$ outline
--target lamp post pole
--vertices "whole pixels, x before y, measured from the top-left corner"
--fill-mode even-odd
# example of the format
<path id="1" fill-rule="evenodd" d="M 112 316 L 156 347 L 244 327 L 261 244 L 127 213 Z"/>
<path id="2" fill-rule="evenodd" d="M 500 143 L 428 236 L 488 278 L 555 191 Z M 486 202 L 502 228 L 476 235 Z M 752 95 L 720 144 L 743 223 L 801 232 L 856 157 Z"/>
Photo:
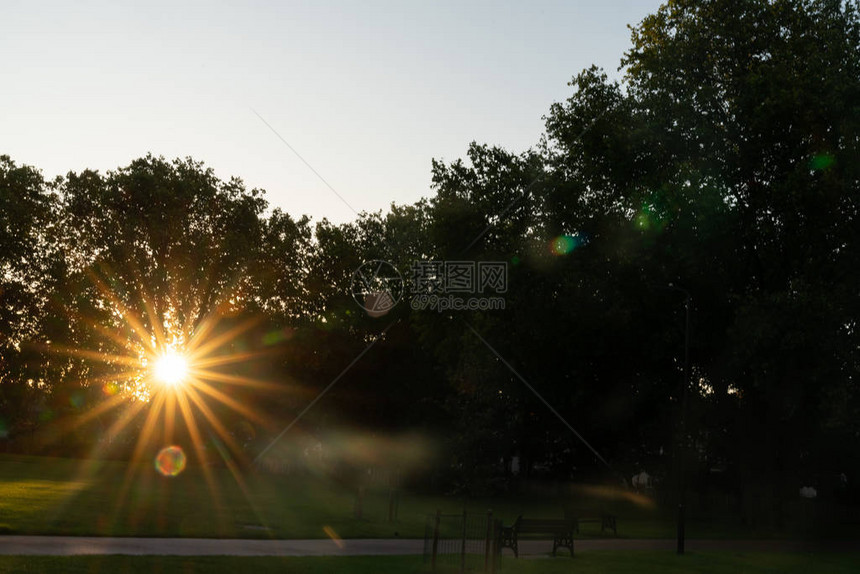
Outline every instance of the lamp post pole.
<path id="1" fill-rule="evenodd" d="M 685 295 L 685 340 L 684 363 L 684 377 L 681 392 L 680 434 L 677 450 L 678 494 L 677 539 L 677 554 L 682 555 L 685 550 L 685 501 L 686 479 L 685 474 L 686 438 L 686 424 L 690 378 L 690 359 L 689 355 L 691 310 L 692 296 L 687 290 L 670 283 L 669 288 L 679 291 Z"/>

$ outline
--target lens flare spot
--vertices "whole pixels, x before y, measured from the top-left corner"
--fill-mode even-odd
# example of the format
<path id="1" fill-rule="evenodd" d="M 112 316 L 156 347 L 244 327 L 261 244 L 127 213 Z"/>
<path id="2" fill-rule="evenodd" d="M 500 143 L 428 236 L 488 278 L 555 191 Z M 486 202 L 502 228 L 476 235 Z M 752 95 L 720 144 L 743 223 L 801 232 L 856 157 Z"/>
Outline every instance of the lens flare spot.
<path id="1" fill-rule="evenodd" d="M 102 388 L 102 392 L 107 396 L 113 396 L 117 394 L 120 389 L 119 385 L 115 382 L 110 382 L 105 384 Z"/>
<path id="2" fill-rule="evenodd" d="M 343 548 L 344 546 L 342 539 L 337 534 L 332 527 L 326 525 L 323 529 L 325 533 L 339 548 Z"/>
<path id="3" fill-rule="evenodd" d="M 635 215 L 635 223 L 638 228 L 644 231 L 661 231 L 666 227 L 667 219 L 664 212 L 656 206 L 647 204 L 642 206 L 641 210 Z"/>
<path id="4" fill-rule="evenodd" d="M 831 167 L 835 162 L 835 158 L 830 154 L 826 153 L 822 153 L 814 156 L 810 159 L 809 166 L 812 171 L 823 171 Z"/>
<path id="5" fill-rule="evenodd" d="M 85 405 L 86 399 L 82 392 L 73 392 L 69 399 L 69 402 L 72 407 L 76 409 L 81 409 Z"/>
<path id="6" fill-rule="evenodd" d="M 550 252 L 555 255 L 565 255 L 584 245 L 585 241 L 584 237 L 578 234 L 572 235 L 561 235 L 550 241 L 549 248 Z"/>
<path id="7" fill-rule="evenodd" d="M 185 469 L 186 463 L 186 456 L 182 448 L 178 446 L 170 446 L 161 450 L 155 458 L 155 469 L 164 476 L 173 477 L 177 476 Z"/>
<path id="8" fill-rule="evenodd" d="M 559 236 L 552 240 L 550 247 L 551 252 L 556 255 L 563 255 L 568 253 L 574 249 L 574 242 L 572 237 L 568 236 Z"/>
<path id="9" fill-rule="evenodd" d="M 364 300 L 364 308 L 369 316 L 375 318 L 383 316 L 389 312 L 389 310 L 395 306 L 397 302 L 389 291 L 381 291 L 373 293 L 366 293 Z"/>
<path id="10" fill-rule="evenodd" d="M 51 421 L 54 417 L 54 413 L 52 409 L 48 408 L 45 408 L 39 412 L 38 416 L 39 422 L 46 422 Z"/>
<path id="11" fill-rule="evenodd" d="M 262 341 L 264 345 L 269 346 L 275 345 L 291 338 L 293 334 L 293 330 L 289 328 L 283 328 L 285 329 L 272 331 L 264 335 Z"/>

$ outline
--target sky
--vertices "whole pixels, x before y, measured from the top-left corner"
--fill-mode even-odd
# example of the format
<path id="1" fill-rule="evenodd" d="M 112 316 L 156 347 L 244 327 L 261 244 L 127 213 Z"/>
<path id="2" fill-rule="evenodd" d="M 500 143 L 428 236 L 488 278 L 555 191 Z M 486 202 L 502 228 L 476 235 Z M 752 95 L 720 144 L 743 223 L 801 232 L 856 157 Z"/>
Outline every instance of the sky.
<path id="1" fill-rule="evenodd" d="M 519 154 L 538 143 L 549 106 L 573 94 L 567 83 L 580 71 L 594 63 L 619 80 L 618 63 L 631 42 L 628 27 L 658 8 L 659 0 L 436 2 L 371 1 L 277 2 L 48 2 L 7 0 L 0 4 L 0 53 L 4 54 L 0 85 L 0 154 L 10 155 L 16 163 L 36 166 L 47 178 L 88 168 L 106 172 L 150 153 L 171 159 L 190 156 L 214 169 L 219 178 L 240 177 L 249 188 L 263 188 L 272 207 L 338 223 L 353 220 L 357 212 L 387 210 L 391 203 L 408 204 L 431 195 L 431 159 L 451 161 L 464 157 L 470 141 L 500 146 Z"/>

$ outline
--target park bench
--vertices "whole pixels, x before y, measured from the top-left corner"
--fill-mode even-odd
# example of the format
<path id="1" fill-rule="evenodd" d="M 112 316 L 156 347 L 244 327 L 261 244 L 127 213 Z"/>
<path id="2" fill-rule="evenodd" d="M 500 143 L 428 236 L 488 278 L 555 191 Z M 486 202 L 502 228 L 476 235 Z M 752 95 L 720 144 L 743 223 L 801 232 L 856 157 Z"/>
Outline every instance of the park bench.
<path id="1" fill-rule="evenodd" d="M 585 523 L 601 523 L 601 533 L 610 530 L 617 536 L 617 516 L 603 512 L 599 518 L 582 518 L 584 513 L 570 509 L 565 509 L 565 519 L 573 522 L 575 533 L 580 533 L 580 524 Z"/>
<path id="2" fill-rule="evenodd" d="M 574 544 L 573 535 L 575 528 L 573 521 L 566 519 L 524 519 L 521 514 L 510 527 L 502 527 L 500 532 L 499 551 L 503 548 L 507 547 L 512 549 L 516 557 L 518 557 L 518 539 L 520 534 L 553 534 L 553 548 L 552 553 L 554 557 L 558 548 L 565 547 L 570 549 L 571 557 L 574 553 Z"/>

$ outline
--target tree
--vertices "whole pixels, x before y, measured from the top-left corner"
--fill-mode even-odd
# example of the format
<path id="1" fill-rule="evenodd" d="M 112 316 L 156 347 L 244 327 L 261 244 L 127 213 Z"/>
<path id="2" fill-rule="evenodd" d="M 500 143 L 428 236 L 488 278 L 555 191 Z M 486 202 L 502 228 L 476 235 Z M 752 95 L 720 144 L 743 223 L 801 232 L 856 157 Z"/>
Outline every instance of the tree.
<path id="1" fill-rule="evenodd" d="M 773 484 L 776 476 L 796 477 L 825 437 L 853 435 L 845 453 L 857 448 L 856 425 L 845 416 L 856 411 L 857 213 L 860 70 L 858 4 L 820 1 L 680 1 L 671 1 L 633 30 L 633 45 L 622 63 L 626 70 L 624 87 L 610 82 L 598 69 L 587 69 L 573 80 L 574 96 L 551 108 L 537 164 L 538 183 L 510 215 L 505 201 L 485 202 L 516 189 L 512 155 L 481 146 L 470 147 L 471 168 L 460 162 L 434 168 L 438 188 L 433 213 L 442 246 L 459 241 L 464 229 L 481 229 L 489 220 L 493 234 L 512 229 L 493 254 L 517 258 L 508 299 L 514 314 L 480 319 L 504 357 L 540 382 L 562 411 L 609 437 L 602 445 L 632 462 L 671 440 L 676 412 L 661 405 L 679 401 L 682 336 L 681 306 L 664 289 L 671 282 L 683 285 L 694 297 L 693 383 L 694 411 L 713 428 L 693 428 L 704 458 L 722 458 L 732 469 L 752 468 L 750 475 L 734 477 L 745 484 Z M 469 365 L 462 329 L 449 327 L 436 344 Z M 563 255 L 546 256 L 546 244 L 563 234 L 576 246 Z M 492 379 L 493 369 L 478 369 Z"/>
<path id="2" fill-rule="evenodd" d="M 40 400 L 39 386 L 42 381 L 40 360 L 21 346 L 31 339 L 39 337 L 45 314 L 47 295 L 50 291 L 57 263 L 53 243 L 53 216 L 56 211 L 56 197 L 37 169 L 27 166 L 19 166 L 4 154 L 0 159 L 0 438 L 6 439 L 32 429 L 36 422 Z"/>
<path id="3" fill-rule="evenodd" d="M 777 477 L 802 473 L 802 457 L 823 434 L 822 422 L 833 421 L 831 396 L 835 393 L 856 405 L 856 371 L 845 355 L 854 338 L 856 249 L 858 168 L 860 69 L 860 23 L 856 2 L 809 1 L 669 2 L 633 32 L 633 48 L 626 57 L 631 91 L 653 138 L 654 162 L 684 174 L 693 171 L 699 178 L 686 177 L 687 195 L 696 198 L 685 215 L 699 214 L 691 223 L 693 255 L 719 255 L 721 279 L 702 273 L 706 268 L 699 259 L 687 258 L 700 266 L 700 278 L 688 280 L 710 297 L 704 302 L 730 322 L 718 321 L 706 336 L 712 346 L 709 382 L 724 393 L 730 385 L 740 392 L 742 449 L 736 462 L 759 477 L 746 476 L 746 483 L 764 481 L 763 492 L 772 492 Z M 730 215 L 721 225 L 731 233 L 700 237 L 715 208 Z M 721 293 L 703 289 L 708 283 L 720 285 Z M 692 195 L 710 192 L 714 200 Z"/>
<path id="4" fill-rule="evenodd" d="M 205 332 L 211 339 L 255 313 L 261 307 L 255 277 L 249 274 L 261 260 L 262 214 L 266 204 L 258 190 L 246 191 L 240 180 L 221 181 L 208 169 L 190 159 L 171 162 L 150 155 L 105 176 L 93 171 L 71 174 L 55 183 L 60 202 L 54 221 L 62 271 L 47 305 L 47 321 L 41 344 L 31 340 L 30 347 L 39 354 L 41 365 L 52 365 L 52 372 L 41 380 L 58 416 L 57 428 L 64 429 L 88 422 L 97 426 L 93 431 L 104 434 L 131 412 L 150 412 L 151 404 L 143 402 L 157 391 L 149 386 L 146 367 L 168 348 L 183 348 Z M 210 355 L 224 355 L 228 347 L 210 348 Z M 215 370 L 233 369 L 225 358 Z M 227 384 L 225 377 L 236 373 L 224 373 L 218 385 Z M 70 433 L 61 431 L 59 436 L 66 440 Z"/>

